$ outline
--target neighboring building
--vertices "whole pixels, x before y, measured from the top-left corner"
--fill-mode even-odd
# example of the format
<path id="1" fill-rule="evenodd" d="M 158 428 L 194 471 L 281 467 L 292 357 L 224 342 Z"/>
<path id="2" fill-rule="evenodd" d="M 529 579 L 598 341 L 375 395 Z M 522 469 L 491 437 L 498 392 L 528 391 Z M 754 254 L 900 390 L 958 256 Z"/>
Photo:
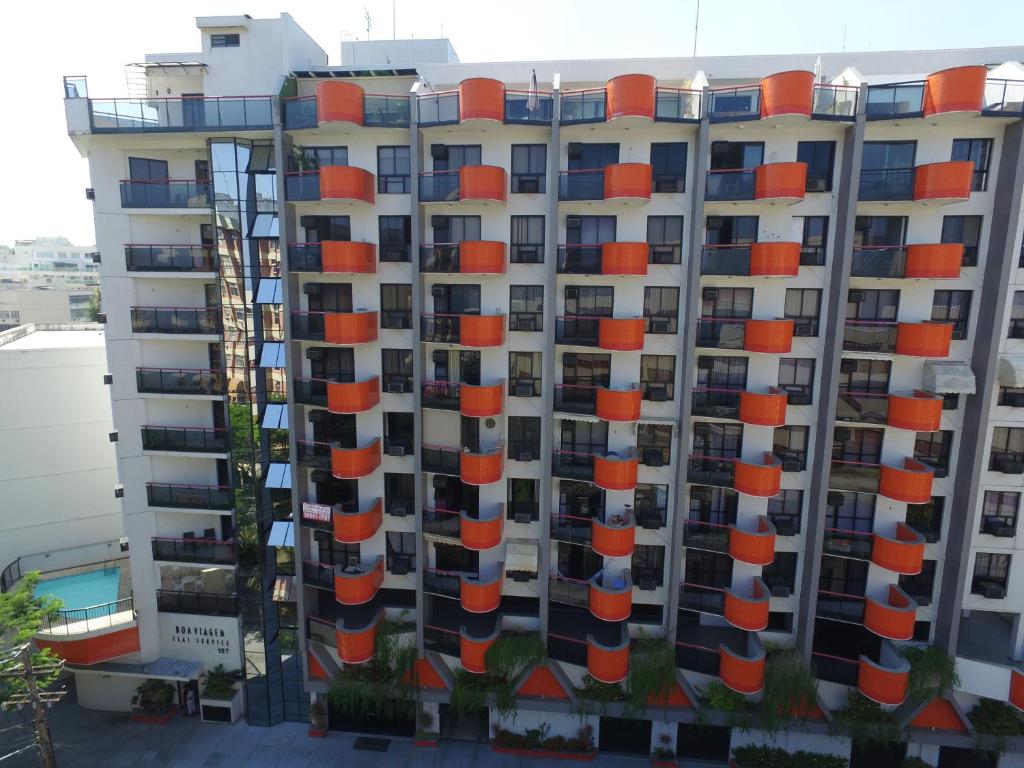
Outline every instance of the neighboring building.
<path id="1" fill-rule="evenodd" d="M 78 272 L 98 272 L 98 267 L 93 258 L 94 246 L 76 246 L 64 237 L 41 237 L 29 240 L 15 240 L 11 263 L 28 271 L 49 273 Z"/>
<path id="2" fill-rule="evenodd" d="M 964 743 L 962 714 L 982 696 L 1024 707 L 1024 627 L 1015 532 L 1024 473 L 1024 379 L 1021 190 L 1024 185 L 1024 67 L 1024 47 L 864 54 L 461 64 L 445 44 L 410 62 L 401 45 L 351 47 L 338 68 L 288 18 L 201 18 L 202 53 L 149 58 L 145 100 L 89 99 L 82 79 L 67 82 L 68 131 L 91 166 L 120 465 L 144 660 L 179 653 L 168 630 L 189 613 L 245 633 L 248 718 L 257 724 L 305 716 L 302 690 L 322 699 L 333 678 L 372 658 L 380 621 L 391 618 L 418 649 L 421 705 L 444 735 L 549 725 L 552 735 L 573 735 L 586 723 L 602 749 L 645 752 L 666 743 L 685 758 L 721 760 L 757 735 L 699 724 L 697 692 L 715 681 L 756 700 L 764 681 L 767 645 L 796 648 L 819 679 L 820 700 L 804 730 L 787 734 L 786 747 L 851 754 L 849 740 L 826 738 L 824 719 L 856 690 L 893 710 L 910 731 L 908 754 L 949 761 Z M 520 680 L 519 719 L 504 719 L 496 708 L 458 719 L 446 704 L 453 679 L 483 670 L 485 649 L 509 631 L 539 632 L 549 661 Z M 668 704 L 632 722 L 615 702 L 601 714 L 578 714 L 574 689 L 625 681 L 638 637 L 667 637 L 679 666 Z M 903 709 L 909 670 L 899 648 L 931 642 L 956 657 L 961 683 L 950 699 Z M 414 728 L 338 712 L 333 727 Z M 258 555 L 238 544 L 259 537 Z"/>
<path id="3" fill-rule="evenodd" d="M 97 287 L 89 288 L 77 284 L 67 285 L 64 279 L 59 277 L 49 282 L 41 281 L 33 275 L 33 279 L 18 281 L 0 278 L 0 330 L 31 323 L 42 324 L 81 323 L 90 321 L 90 303 L 98 290 L 98 279 Z"/>

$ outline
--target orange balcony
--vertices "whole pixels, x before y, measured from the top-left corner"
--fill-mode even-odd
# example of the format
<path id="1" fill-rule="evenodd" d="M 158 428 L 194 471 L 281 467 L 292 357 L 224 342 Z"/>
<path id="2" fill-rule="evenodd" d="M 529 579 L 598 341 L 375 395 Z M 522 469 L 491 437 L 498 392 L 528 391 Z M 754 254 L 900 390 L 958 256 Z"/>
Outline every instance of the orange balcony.
<path id="1" fill-rule="evenodd" d="M 968 200 L 971 192 L 974 169 L 974 163 L 970 161 L 945 161 L 916 166 L 914 173 L 913 200 L 923 202 L 951 203 Z"/>
<path id="2" fill-rule="evenodd" d="M 985 66 L 964 66 L 939 71 L 928 76 L 924 96 L 923 113 L 925 117 L 938 114 L 957 112 L 981 113 L 988 71 Z"/>
<path id="3" fill-rule="evenodd" d="M 341 543 L 357 543 L 365 541 L 374 536 L 381 526 L 383 521 L 382 504 L 382 499 L 378 497 L 368 509 L 356 512 L 344 512 L 340 504 L 333 505 L 332 518 L 333 530 L 335 540 Z"/>
<path id="4" fill-rule="evenodd" d="M 346 345 L 353 345 L 367 343 L 378 339 L 378 311 L 365 312 L 324 313 L 323 317 L 324 327 L 324 341 L 331 344 Z"/>
<path id="5" fill-rule="evenodd" d="M 459 385 L 459 411 L 464 416 L 480 418 L 497 416 L 502 413 L 504 402 L 504 379 L 495 384 L 476 386 L 463 383 Z"/>
<path id="6" fill-rule="evenodd" d="M 863 655 L 858 659 L 858 670 L 857 689 L 865 696 L 880 704 L 893 706 L 901 704 L 906 698 L 910 667 L 909 663 L 906 659 L 897 656 L 894 666 L 889 666 L 876 662 Z"/>
<path id="7" fill-rule="evenodd" d="M 750 276 L 798 276 L 801 244 L 794 242 L 758 242 L 750 244 L 750 265 L 749 272 Z"/>
<path id="8" fill-rule="evenodd" d="M 486 652 L 500 635 L 500 625 L 498 625 L 490 635 L 484 638 L 471 638 L 464 627 L 460 629 L 460 661 L 464 669 L 470 673 L 479 674 L 486 672 L 485 657 Z"/>
<path id="9" fill-rule="evenodd" d="M 341 241 L 324 241 L 320 243 L 323 273 L 344 274 L 372 274 L 376 272 L 376 247 L 373 243 Z"/>
<path id="10" fill-rule="evenodd" d="M 809 71 L 788 71 L 767 76 L 761 80 L 761 118 L 795 115 L 809 118 L 811 114 L 814 82 L 814 73 Z"/>
<path id="11" fill-rule="evenodd" d="M 914 323 L 906 322 L 899 322 L 898 327 L 895 353 L 902 355 L 931 358 L 948 357 L 950 344 L 952 339 L 953 323 L 927 322 Z"/>
<path id="12" fill-rule="evenodd" d="M 795 321 L 788 319 L 749 319 L 744 322 L 744 347 L 745 351 L 775 354 L 788 354 L 791 350 Z"/>
<path id="13" fill-rule="evenodd" d="M 460 541 L 464 548 L 477 551 L 492 549 L 501 543 L 505 516 L 505 504 L 498 504 L 490 516 L 480 514 L 478 518 L 472 518 L 466 511 L 460 512 Z"/>
<path id="14" fill-rule="evenodd" d="M 724 589 L 724 600 L 723 617 L 732 625 L 747 631 L 759 631 L 766 628 L 769 620 L 769 609 L 771 594 L 761 577 L 754 577 L 749 596 L 742 594 L 735 588 Z"/>
<path id="15" fill-rule="evenodd" d="M 344 605 L 360 605 L 370 601 L 376 596 L 384 577 L 384 560 L 378 555 L 371 563 L 363 563 L 356 567 L 343 567 L 339 565 L 335 565 L 335 593 L 337 601 Z"/>
<path id="16" fill-rule="evenodd" d="M 1018 669 L 1014 668 L 1011 672 L 1010 686 L 1008 699 L 1010 704 L 1024 711 L 1024 672 Z"/>
<path id="17" fill-rule="evenodd" d="M 887 498 L 912 504 L 920 504 L 927 503 L 931 500 L 934 470 L 920 461 L 910 458 L 905 458 L 901 467 L 884 464 L 880 466 L 879 494 Z"/>
<path id="18" fill-rule="evenodd" d="M 341 661 L 347 664 L 361 664 L 373 659 L 378 626 L 384 615 L 384 610 L 380 609 L 370 621 L 357 627 L 349 626 L 343 616 L 336 621 L 336 639 L 338 655 Z"/>
<path id="19" fill-rule="evenodd" d="M 463 166 L 459 171 L 459 200 L 464 201 L 486 201 L 505 202 L 507 198 L 506 191 L 508 186 L 506 173 L 503 168 L 495 166 Z"/>
<path id="20" fill-rule="evenodd" d="M 498 573 L 493 579 L 481 579 L 468 576 L 460 576 L 460 604 L 463 609 L 472 613 L 487 613 L 497 609 L 501 601 L 501 586 L 503 575 L 500 568 Z"/>
<path id="21" fill-rule="evenodd" d="M 487 78 L 471 78 L 462 81 L 458 86 L 459 104 L 459 116 L 460 122 L 476 120 L 498 123 L 504 123 L 505 87 L 502 82 Z"/>
<path id="22" fill-rule="evenodd" d="M 917 606 L 916 602 L 899 587 L 889 584 L 887 591 L 887 597 L 884 601 L 866 597 L 863 623 L 868 630 L 884 638 L 903 641 L 909 640 L 913 637 Z"/>
<path id="23" fill-rule="evenodd" d="M 619 491 L 631 490 L 636 488 L 639 459 L 635 453 L 631 452 L 623 457 L 614 454 L 602 455 L 594 454 L 593 459 L 593 482 L 599 487 L 606 490 Z"/>
<path id="24" fill-rule="evenodd" d="M 460 452 L 460 476 L 463 483 L 474 485 L 485 485 L 497 482 L 502 479 L 504 463 L 503 444 L 498 444 L 492 451 L 482 453 Z"/>
<path id="25" fill-rule="evenodd" d="M 140 643 L 137 623 L 133 620 L 130 626 L 115 623 L 98 631 L 84 628 L 81 632 L 75 632 L 75 625 L 87 625 L 85 621 L 69 624 L 69 634 L 57 634 L 43 631 L 34 637 L 34 642 L 41 648 L 49 648 L 68 663 L 79 665 L 89 665 L 140 652 Z"/>
<path id="26" fill-rule="evenodd" d="M 596 414 L 601 420 L 619 422 L 631 422 L 636 421 L 640 418 L 641 400 L 642 393 L 638 386 L 634 385 L 625 389 L 618 389 L 600 386 L 596 388 Z"/>
<path id="27" fill-rule="evenodd" d="M 924 537 L 918 532 L 902 522 L 897 522 L 894 537 L 888 537 L 874 531 L 871 558 L 873 563 L 892 572 L 905 575 L 914 575 L 921 572 L 923 565 L 925 542 Z"/>
<path id="28" fill-rule="evenodd" d="M 943 398 L 939 396 L 920 390 L 915 390 L 912 395 L 890 395 L 888 399 L 888 410 L 887 425 L 897 428 L 917 432 L 933 432 L 939 430 L 941 422 Z"/>
<path id="29" fill-rule="evenodd" d="M 601 245 L 601 275 L 645 276 L 648 272 L 649 248 L 648 243 L 634 242 L 608 242 Z"/>
<path id="30" fill-rule="evenodd" d="M 760 165 L 755 168 L 754 195 L 755 200 L 760 200 L 787 203 L 794 203 L 804 199 L 805 194 L 807 171 L 807 164 L 802 162 L 782 162 Z"/>
<path id="31" fill-rule="evenodd" d="M 735 524 L 730 525 L 729 542 L 728 547 L 730 556 L 739 561 L 754 565 L 768 565 L 774 561 L 776 531 L 775 527 L 767 517 L 758 515 L 756 530 L 752 531 L 745 531 Z"/>
<path id="32" fill-rule="evenodd" d="M 461 241 L 459 245 L 459 274 L 503 274 L 506 270 L 506 264 L 505 243 L 500 241 Z"/>
<path id="33" fill-rule="evenodd" d="M 589 674 L 598 681 L 606 683 L 618 683 L 625 679 L 629 670 L 629 637 L 625 637 L 619 644 L 610 646 L 605 645 L 596 640 L 592 635 L 587 635 L 587 666 Z"/>
<path id="34" fill-rule="evenodd" d="M 768 387 L 768 392 L 762 393 L 744 390 L 739 393 L 739 420 L 747 424 L 776 427 L 786 424 L 787 393 L 775 387 Z"/>
<path id="35" fill-rule="evenodd" d="M 504 342 L 505 315 L 459 315 L 459 338 L 458 343 L 463 346 L 482 348 L 501 346 Z"/>
<path id="36" fill-rule="evenodd" d="M 615 77 L 606 83 L 606 119 L 610 121 L 620 118 L 630 117 L 645 118 L 653 121 L 655 117 L 656 89 L 656 81 L 654 77 L 641 74 L 628 74 Z"/>
<path id="37" fill-rule="evenodd" d="M 331 443 L 331 467 L 332 475 L 339 479 L 356 479 L 368 476 L 379 466 L 381 459 L 381 452 L 380 439 L 376 438 L 362 448 L 342 448 L 339 443 Z"/>
<path id="38" fill-rule="evenodd" d="M 959 243 L 944 243 L 940 244 L 914 244 L 906 247 L 906 264 L 904 273 L 906 278 L 919 279 L 955 279 L 959 277 L 963 260 L 964 245 Z"/>
<path id="39" fill-rule="evenodd" d="M 594 516 L 591 523 L 591 546 L 594 551 L 606 557 L 624 557 L 632 554 L 634 546 L 635 522 L 632 515 L 626 514 L 617 515 L 606 514 L 604 521 Z"/>
<path id="40" fill-rule="evenodd" d="M 364 89 L 355 84 L 339 80 L 327 80 L 317 84 L 316 91 L 317 124 L 332 123 L 350 123 L 356 125 L 362 125 L 364 121 Z"/>
<path id="41" fill-rule="evenodd" d="M 618 622 L 628 618 L 632 609 L 632 592 L 633 584 L 628 570 L 623 570 L 620 579 L 613 584 L 604 572 L 595 575 L 589 582 L 589 605 L 591 613 L 596 617 L 605 621 Z"/>
<path id="42" fill-rule="evenodd" d="M 363 381 L 358 382 L 344 383 L 332 381 L 327 381 L 327 403 L 329 412 L 337 414 L 354 414 L 368 411 L 379 403 L 380 395 L 379 376 L 374 376 Z"/>
<path id="43" fill-rule="evenodd" d="M 719 676 L 722 683 L 732 690 L 745 695 L 755 694 L 763 688 L 766 657 L 765 649 L 757 639 L 757 635 L 749 635 L 748 640 L 748 646 L 746 655 L 733 650 L 724 644 L 719 644 L 719 655 L 720 661 Z"/>
<path id="44" fill-rule="evenodd" d="M 634 201 L 645 201 L 650 199 L 652 188 L 652 165 L 644 163 L 618 163 L 605 166 L 603 186 L 605 200 Z"/>
<path id="45" fill-rule="evenodd" d="M 734 486 L 736 490 L 747 495 L 768 498 L 772 497 L 778 494 L 780 488 L 782 469 L 782 461 L 770 452 L 763 452 L 761 463 L 747 462 L 737 459 L 735 463 L 734 478 Z"/>
<path id="46" fill-rule="evenodd" d="M 599 319 L 598 334 L 598 347 L 605 350 L 614 351 L 638 351 L 643 349 L 644 337 L 644 318 L 611 318 L 603 317 Z"/>
<path id="47" fill-rule="evenodd" d="M 371 203 L 375 202 L 375 191 L 376 183 L 372 173 L 364 169 L 352 166 L 322 166 L 319 171 L 320 199 Z"/>

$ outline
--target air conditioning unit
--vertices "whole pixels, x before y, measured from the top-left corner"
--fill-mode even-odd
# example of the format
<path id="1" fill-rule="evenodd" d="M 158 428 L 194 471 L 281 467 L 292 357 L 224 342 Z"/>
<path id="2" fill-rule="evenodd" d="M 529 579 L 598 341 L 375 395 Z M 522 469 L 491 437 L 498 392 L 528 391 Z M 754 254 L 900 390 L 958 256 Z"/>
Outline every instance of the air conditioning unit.
<path id="1" fill-rule="evenodd" d="M 848 293 L 848 302 L 855 303 L 860 303 L 866 300 L 866 291 L 862 290 L 850 290 Z"/>
<path id="2" fill-rule="evenodd" d="M 690 494 L 691 500 L 706 501 L 710 499 L 711 495 L 711 488 L 703 486 L 692 487 Z"/>
<path id="3" fill-rule="evenodd" d="M 434 350 L 431 357 L 432 361 L 435 365 L 447 365 L 448 361 L 448 352 L 445 350 Z"/>
<path id="4" fill-rule="evenodd" d="M 517 382 L 515 386 L 515 397 L 531 397 L 535 396 L 534 386 L 532 381 L 530 382 Z"/>
<path id="5" fill-rule="evenodd" d="M 808 392 L 801 390 L 799 391 L 789 391 L 788 394 L 787 401 L 789 405 L 811 405 L 811 397 Z"/>
<path id="6" fill-rule="evenodd" d="M 649 333 L 661 334 L 670 333 L 671 331 L 671 319 L 666 317 L 648 317 L 650 330 Z"/>
<path id="7" fill-rule="evenodd" d="M 814 336 L 815 328 L 813 323 L 798 323 L 794 325 L 794 336 L 801 337 L 810 337 Z"/>
<path id="8" fill-rule="evenodd" d="M 405 317 L 404 313 L 393 311 L 386 311 L 381 314 L 381 327 L 384 329 L 401 330 L 405 324 Z"/>
<path id="9" fill-rule="evenodd" d="M 389 442 L 387 452 L 389 456 L 398 457 L 404 457 L 406 454 L 406 446 Z"/>
<path id="10" fill-rule="evenodd" d="M 449 225 L 449 217 L 442 215 L 431 215 L 431 227 L 435 229 L 448 229 Z"/>
<path id="11" fill-rule="evenodd" d="M 1004 405 L 1017 408 L 1024 407 L 1024 392 L 1009 392 L 1004 395 Z"/>
<path id="12" fill-rule="evenodd" d="M 115 443 L 119 441 L 119 434 L 116 430 L 112 432 L 108 433 L 108 439 L 110 443 Z"/>
<path id="13" fill-rule="evenodd" d="M 445 286 L 441 285 L 433 285 L 431 288 L 431 295 L 435 297 L 442 297 L 446 294 Z"/>
<path id="14" fill-rule="evenodd" d="M 805 192 L 826 192 L 828 186 L 827 179 L 822 177 L 813 177 L 809 176 L 806 181 Z"/>
<path id="15" fill-rule="evenodd" d="M 1001 538 L 1013 538 L 1015 535 L 1015 526 L 1006 524 L 1002 519 L 996 518 L 990 518 L 985 520 L 983 528 L 984 532 L 990 535 Z"/>
<path id="16" fill-rule="evenodd" d="M 637 588 L 642 591 L 654 591 L 657 587 L 657 573 L 652 569 L 645 568 L 638 570 L 637 579 Z"/>
<path id="17" fill-rule="evenodd" d="M 101 324 L 107 324 L 107 313 L 97 313 L 97 322 Z"/>
<path id="18" fill-rule="evenodd" d="M 794 521 L 788 518 L 786 519 L 771 520 L 775 526 L 777 535 L 782 536 L 794 536 L 797 532 L 797 527 Z"/>
<path id="19" fill-rule="evenodd" d="M 857 372 L 859 365 L 859 360 L 848 358 L 842 358 L 840 364 L 840 372 L 847 374 Z"/>
<path id="20" fill-rule="evenodd" d="M 702 297 L 704 301 L 716 301 L 719 297 L 719 289 L 715 288 L 705 288 L 703 291 Z"/>
<path id="21" fill-rule="evenodd" d="M 436 475 L 433 479 L 433 488 L 436 490 L 443 490 L 447 488 L 447 477 L 442 475 Z"/>
<path id="22" fill-rule="evenodd" d="M 852 437 L 852 430 L 847 428 L 836 428 L 834 431 L 834 436 L 833 438 L 834 442 L 848 442 Z"/>
<path id="23" fill-rule="evenodd" d="M 103 385 L 113 385 L 113 375 L 108 373 L 103 375 Z"/>
<path id="24" fill-rule="evenodd" d="M 662 449 L 652 448 L 646 448 L 643 453 L 643 462 L 646 466 L 653 467 L 660 467 L 664 466 L 664 453 Z"/>
<path id="25" fill-rule="evenodd" d="M 569 159 L 578 159 L 582 157 L 583 151 L 583 142 L 569 142 L 567 148 L 567 155 Z"/>
<path id="26" fill-rule="evenodd" d="M 539 193 L 540 182 L 540 178 L 536 176 L 525 176 L 517 178 L 519 193 Z"/>
<path id="27" fill-rule="evenodd" d="M 803 471 L 802 462 L 795 459 L 790 459 L 782 462 L 782 472 L 798 472 Z"/>
<path id="28" fill-rule="evenodd" d="M 408 501 L 405 500 L 393 501 L 389 506 L 389 514 L 396 517 L 404 517 L 408 515 L 410 511 L 410 506 Z"/>
<path id="29" fill-rule="evenodd" d="M 514 522 L 522 524 L 528 524 L 531 522 L 532 518 L 531 514 L 527 512 L 515 512 L 514 515 Z"/>
<path id="30" fill-rule="evenodd" d="M 516 455 L 516 461 L 523 462 L 528 462 L 534 460 L 532 451 L 519 451 Z"/>
<path id="31" fill-rule="evenodd" d="M 394 575 L 407 575 L 411 569 L 411 557 L 408 555 L 396 555 L 398 554 L 392 556 L 392 562 L 390 571 Z"/>
<path id="32" fill-rule="evenodd" d="M 303 293 L 307 295 L 317 295 L 321 293 L 322 289 L 322 285 L 318 283 L 306 283 L 303 287 Z"/>
<path id="33" fill-rule="evenodd" d="M 114 498 L 124 498 L 124 488 L 121 484 L 114 487 Z"/>
<path id="34" fill-rule="evenodd" d="M 842 506 L 845 500 L 845 494 L 837 491 L 831 491 L 827 493 L 826 500 L 827 507 L 838 507 Z"/>
<path id="35" fill-rule="evenodd" d="M 520 245 L 515 246 L 518 252 L 519 261 L 525 263 L 535 263 L 539 261 L 538 255 L 540 250 L 535 246 L 529 246 Z"/>
<path id="36" fill-rule="evenodd" d="M 95 192 L 94 188 L 85 188 L 85 196 L 87 200 L 94 201 L 95 199 Z"/>
<path id="37" fill-rule="evenodd" d="M 440 144 L 432 144 L 431 146 L 430 153 L 433 160 L 447 160 L 449 155 L 448 148 L 446 145 Z"/>
<path id="38" fill-rule="evenodd" d="M 791 596 L 791 591 L 789 587 L 784 585 L 773 585 L 770 589 L 772 597 L 783 598 L 787 598 Z"/>
<path id="39" fill-rule="evenodd" d="M 1000 457 L 995 460 L 993 464 L 995 471 L 1005 474 L 1024 474 L 1024 461 L 1007 457 Z"/>
<path id="40" fill-rule="evenodd" d="M 1006 595 L 1006 589 L 1005 585 L 985 581 L 980 583 L 982 595 L 989 599 L 1003 599 Z"/>
<path id="41" fill-rule="evenodd" d="M 566 218 L 566 229 L 581 229 L 581 217 L 577 215 L 567 215 Z"/>
<path id="42" fill-rule="evenodd" d="M 406 392 L 405 380 L 394 378 L 388 381 L 387 389 L 388 393 L 395 394 L 402 394 Z"/>
<path id="43" fill-rule="evenodd" d="M 663 385 L 654 385 L 648 384 L 646 389 L 647 399 L 652 402 L 666 402 L 668 398 L 667 388 Z"/>
<path id="44" fill-rule="evenodd" d="M 516 318 L 516 326 L 514 330 L 521 332 L 532 332 L 536 330 L 535 316 L 531 315 L 522 315 Z"/>
<path id="45" fill-rule="evenodd" d="M 699 356 L 697 362 L 697 368 L 700 370 L 714 370 L 716 364 L 715 357 Z"/>
<path id="46" fill-rule="evenodd" d="M 307 360 L 314 361 L 321 361 L 324 356 L 324 350 L 321 348 L 311 348 L 306 351 L 306 356 Z"/>
<path id="47" fill-rule="evenodd" d="M 694 435 L 703 437 L 710 435 L 710 425 L 705 422 L 697 422 L 693 424 L 692 432 L 693 430 Z"/>
<path id="48" fill-rule="evenodd" d="M 126 537 L 121 537 L 119 540 L 119 551 L 124 553 L 129 551 L 129 539 Z"/>
<path id="49" fill-rule="evenodd" d="M 86 254 L 91 258 L 92 262 L 97 264 L 101 263 L 101 254 L 98 252 L 91 252 L 93 253 Z"/>
<path id="50" fill-rule="evenodd" d="M 309 413 L 308 418 L 309 422 L 314 424 L 325 423 L 330 417 L 330 413 L 325 410 L 314 410 Z"/>

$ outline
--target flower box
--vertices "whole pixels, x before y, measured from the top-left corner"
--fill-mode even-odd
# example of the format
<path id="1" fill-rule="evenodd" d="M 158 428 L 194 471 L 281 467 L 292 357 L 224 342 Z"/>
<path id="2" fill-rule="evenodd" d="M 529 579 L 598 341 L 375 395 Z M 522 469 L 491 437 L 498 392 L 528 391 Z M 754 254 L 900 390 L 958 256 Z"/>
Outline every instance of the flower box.
<path id="1" fill-rule="evenodd" d="M 308 736 L 316 738 L 326 738 L 327 734 L 327 729 L 324 728 L 314 727 L 311 726 L 308 730 Z"/>
<path id="2" fill-rule="evenodd" d="M 199 701 L 201 717 L 202 722 L 211 723 L 231 724 L 237 721 L 242 713 L 242 694 L 240 690 L 236 689 L 230 698 L 217 698 L 201 695 Z"/>
<path id="3" fill-rule="evenodd" d="M 162 725 L 166 725 L 177 713 L 177 707 L 173 707 L 166 712 L 161 714 L 150 714 L 140 710 L 133 710 L 130 720 L 136 722 Z"/>
<path id="4" fill-rule="evenodd" d="M 493 752 L 505 754 L 514 754 L 537 759 L 550 759 L 584 761 L 593 761 L 597 755 L 596 751 L 580 752 L 556 751 L 552 751 L 541 749 L 525 749 L 501 746 L 496 744 L 492 741 L 490 744 Z"/>

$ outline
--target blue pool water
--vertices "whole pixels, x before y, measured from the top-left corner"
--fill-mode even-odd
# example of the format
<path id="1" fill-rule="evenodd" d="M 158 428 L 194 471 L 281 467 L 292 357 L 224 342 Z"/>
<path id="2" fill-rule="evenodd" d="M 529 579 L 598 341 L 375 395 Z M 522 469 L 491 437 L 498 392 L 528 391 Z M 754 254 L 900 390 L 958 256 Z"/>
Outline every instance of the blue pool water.
<path id="1" fill-rule="evenodd" d="M 41 581 L 37 585 L 34 593 L 38 596 L 52 596 L 62 601 L 62 610 L 77 610 L 117 601 L 120 574 L 119 566 L 109 568 Z"/>

